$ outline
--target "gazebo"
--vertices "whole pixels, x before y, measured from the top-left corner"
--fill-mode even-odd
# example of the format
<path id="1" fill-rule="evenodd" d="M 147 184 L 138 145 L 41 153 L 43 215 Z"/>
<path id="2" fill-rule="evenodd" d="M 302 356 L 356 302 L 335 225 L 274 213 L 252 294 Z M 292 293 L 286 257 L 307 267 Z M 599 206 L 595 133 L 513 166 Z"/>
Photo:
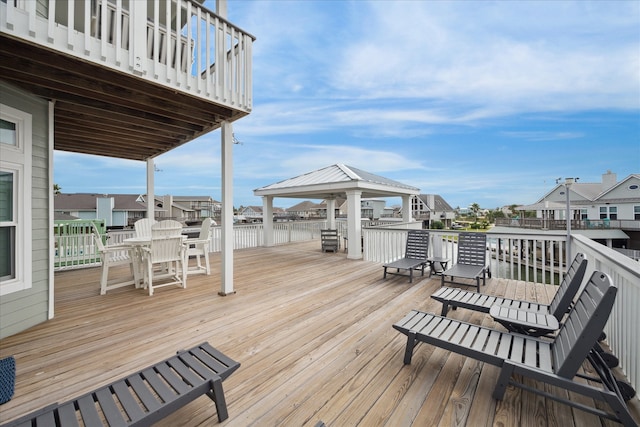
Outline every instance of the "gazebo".
<path id="1" fill-rule="evenodd" d="M 350 242 L 360 242 L 362 234 L 361 229 L 361 198 L 390 197 L 402 197 L 403 222 L 412 222 L 411 197 L 420 194 L 420 189 L 377 175 L 352 167 L 341 164 L 335 164 L 330 166 L 295 177 L 262 187 L 254 190 L 254 195 L 263 197 L 264 246 L 273 246 L 273 201 L 274 197 L 294 198 L 324 199 L 327 203 L 327 214 L 328 228 L 335 228 L 335 199 L 340 198 L 347 198 L 347 236 Z M 362 259 L 362 245 L 352 245 L 348 247 L 348 259 Z"/>

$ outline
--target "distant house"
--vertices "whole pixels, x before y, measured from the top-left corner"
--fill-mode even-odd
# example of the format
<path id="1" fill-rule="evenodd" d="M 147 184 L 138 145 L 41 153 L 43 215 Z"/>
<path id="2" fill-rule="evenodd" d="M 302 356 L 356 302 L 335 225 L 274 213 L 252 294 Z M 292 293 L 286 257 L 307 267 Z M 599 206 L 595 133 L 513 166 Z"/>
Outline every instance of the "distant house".
<path id="1" fill-rule="evenodd" d="M 414 219 L 423 221 L 429 227 L 433 221 L 439 221 L 443 223 L 445 227 L 451 227 L 452 224 L 455 218 L 456 212 L 440 195 L 434 194 L 422 194 L 412 197 L 411 203 L 412 209 L 412 215 Z"/>
<path id="2" fill-rule="evenodd" d="M 631 174 L 619 182 L 615 173 L 608 171 L 602 175 L 602 182 L 590 183 L 576 181 L 570 184 L 567 191 L 566 183 L 559 182 L 554 188 L 531 205 L 517 206 L 516 210 L 522 212 L 535 212 L 535 219 L 523 214 L 521 218 L 513 219 L 496 220 L 496 225 L 514 227 L 536 228 L 543 230 L 560 230 L 566 228 L 567 212 L 567 196 L 569 200 L 569 217 L 574 231 L 610 247 L 640 249 L 640 174 Z"/>
<path id="3" fill-rule="evenodd" d="M 327 201 L 325 200 L 317 204 L 311 201 L 304 201 L 287 209 L 288 214 L 304 219 L 320 219 L 327 218 Z M 391 216 L 388 211 L 385 211 L 385 200 L 379 199 L 363 199 L 360 201 L 361 209 L 361 218 L 378 219 L 385 216 Z M 335 198 L 335 216 L 343 218 L 347 216 L 347 200 L 343 198 Z"/>
<path id="4" fill-rule="evenodd" d="M 189 215 L 189 219 L 198 220 L 210 217 L 216 220 L 220 220 L 222 207 L 222 203 L 213 199 L 209 196 L 164 196 L 167 197 L 171 197 L 171 202 L 172 210 L 168 212 L 168 217 L 179 218 L 181 212 L 193 212 Z"/>
<path id="5" fill-rule="evenodd" d="M 263 222 L 263 208 L 260 206 L 247 206 L 240 210 L 239 214 L 237 217 L 238 222 Z M 277 207 L 273 207 L 273 214 L 274 220 L 279 221 L 289 220 L 290 216 L 286 209 Z"/>
<path id="6" fill-rule="evenodd" d="M 299 203 L 288 208 L 287 212 L 290 216 L 294 216 L 301 219 L 308 219 L 315 218 L 319 216 L 319 210 L 324 209 L 322 210 L 326 211 L 326 204 L 322 205 L 308 200 Z"/>
<path id="7" fill-rule="evenodd" d="M 244 218 L 246 222 L 261 222 L 263 219 L 263 208 L 260 206 L 248 206 L 241 209 L 240 215 Z"/>
<path id="8" fill-rule="evenodd" d="M 368 218 L 372 220 L 376 220 L 384 216 L 384 211 L 386 203 L 385 200 L 379 199 L 362 199 L 361 202 L 361 218 Z"/>
<path id="9" fill-rule="evenodd" d="M 147 195 L 121 194 L 73 193 L 69 194 L 61 193 L 54 196 L 54 211 L 57 217 L 66 215 L 81 219 L 103 219 L 107 228 L 119 228 L 132 226 L 138 220 L 147 216 Z M 217 212 L 219 220 L 220 204 L 208 196 L 176 196 L 166 195 L 154 197 L 154 215 L 156 219 L 174 219 L 185 223 L 189 221 L 197 221 L 207 217 L 215 217 L 211 214 Z"/>
<path id="10" fill-rule="evenodd" d="M 147 206 L 144 196 L 140 195 L 120 194 L 107 194 L 81 193 L 67 194 L 61 193 L 54 196 L 54 211 L 57 218 L 62 215 L 66 215 L 81 219 L 104 219 L 106 227 L 125 227 L 131 225 L 138 219 L 145 217 Z"/>
<path id="11" fill-rule="evenodd" d="M 616 174 L 608 170 L 602 177 L 601 182 L 591 183 L 575 182 L 570 187 L 569 196 L 571 208 L 571 218 L 577 220 L 640 220 L 640 174 L 632 174 L 618 182 Z M 565 219 L 566 189 L 564 183 L 559 183 L 552 190 L 537 201 L 536 211 L 538 219 L 546 216 L 553 219 Z M 545 207 L 545 202 L 559 203 L 561 207 L 550 209 Z"/>

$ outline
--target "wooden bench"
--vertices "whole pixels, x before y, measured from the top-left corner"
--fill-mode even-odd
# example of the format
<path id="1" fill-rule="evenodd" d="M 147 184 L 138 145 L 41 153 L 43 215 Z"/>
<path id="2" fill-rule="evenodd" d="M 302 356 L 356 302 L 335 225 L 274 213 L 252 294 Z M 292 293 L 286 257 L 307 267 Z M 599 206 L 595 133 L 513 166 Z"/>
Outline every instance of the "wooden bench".
<path id="1" fill-rule="evenodd" d="M 188 403 L 205 394 L 215 402 L 218 419 L 220 423 L 229 417 L 221 383 L 241 366 L 206 342 L 186 351 L 180 351 L 174 356 L 147 368 L 63 404 L 53 404 L 4 425 L 1 427 L 80 426 L 149 426 L 167 416 Z"/>

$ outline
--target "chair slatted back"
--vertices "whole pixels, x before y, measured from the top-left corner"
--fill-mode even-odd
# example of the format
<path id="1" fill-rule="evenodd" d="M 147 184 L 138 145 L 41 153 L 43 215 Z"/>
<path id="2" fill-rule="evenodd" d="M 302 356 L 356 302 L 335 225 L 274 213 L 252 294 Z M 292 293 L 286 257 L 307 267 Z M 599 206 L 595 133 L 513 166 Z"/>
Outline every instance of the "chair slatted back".
<path id="1" fill-rule="evenodd" d="M 211 218 L 207 218 L 202 221 L 200 232 L 199 235 L 199 239 L 202 240 L 208 240 L 210 239 L 211 229 L 212 225 L 213 227 L 213 221 Z"/>
<path id="2" fill-rule="evenodd" d="M 134 223 L 134 228 L 136 237 L 141 238 L 146 238 L 151 237 L 151 228 L 157 221 L 152 218 L 144 218 L 139 220 Z"/>
<path id="3" fill-rule="evenodd" d="M 177 236 L 161 236 L 152 238 L 150 246 L 150 259 L 152 264 L 178 261 L 182 261 L 183 253 L 183 238 L 178 234 Z"/>
<path id="4" fill-rule="evenodd" d="M 557 375 L 567 378 L 573 378 L 597 340 L 604 328 L 611 312 L 617 292 L 617 288 L 606 273 L 595 271 L 590 278 L 552 344 L 552 352 L 554 360 L 554 370 Z"/>
<path id="5" fill-rule="evenodd" d="M 574 259 L 551 302 L 549 309 L 550 313 L 560 321 L 569 309 L 575 296 L 578 292 L 586 271 L 587 261 L 583 253 L 578 253 Z"/>
<path id="6" fill-rule="evenodd" d="M 459 233 L 458 245 L 457 263 L 462 265 L 485 266 L 486 264 L 486 234 L 482 233 L 466 232 Z"/>
<path id="7" fill-rule="evenodd" d="M 407 236 L 406 248 L 405 253 L 405 258 L 408 258 L 422 260 L 426 260 L 428 256 L 429 238 L 429 230 L 409 230 Z"/>
<path id="8" fill-rule="evenodd" d="M 179 236 L 182 232 L 183 227 L 181 223 L 177 221 L 173 220 L 164 220 L 156 223 L 151 226 L 151 235 L 153 238 L 161 236 L 173 236 L 177 235 Z"/>

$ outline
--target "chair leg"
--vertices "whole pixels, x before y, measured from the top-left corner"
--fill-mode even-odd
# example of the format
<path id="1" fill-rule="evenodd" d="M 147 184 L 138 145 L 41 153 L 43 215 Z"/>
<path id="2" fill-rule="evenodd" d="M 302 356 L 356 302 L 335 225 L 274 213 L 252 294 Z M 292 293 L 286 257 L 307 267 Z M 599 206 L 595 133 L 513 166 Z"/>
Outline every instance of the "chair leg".
<path id="1" fill-rule="evenodd" d="M 445 302 L 443 302 L 442 305 L 441 316 L 446 317 L 448 312 L 449 306 L 449 304 Z"/>
<path id="2" fill-rule="evenodd" d="M 100 293 L 101 295 L 105 295 L 107 290 L 108 276 L 108 271 L 109 267 L 108 263 L 104 260 L 103 261 L 101 279 L 100 281 L 101 285 L 101 289 Z"/>
<path id="3" fill-rule="evenodd" d="M 148 263 L 147 268 L 147 272 L 146 285 L 148 288 L 149 297 L 153 295 L 153 286 L 152 281 L 153 271 L 153 267 L 151 263 Z"/>
<path id="4" fill-rule="evenodd" d="M 209 275 L 210 275 L 210 263 L 209 258 L 208 251 L 205 251 L 204 257 L 206 268 L 206 274 Z"/>
<path id="5" fill-rule="evenodd" d="M 494 389 L 493 398 L 497 400 L 502 400 L 506 392 L 509 382 L 514 370 L 514 366 L 507 361 L 505 361 L 501 369 L 498 380 Z"/>
<path id="6" fill-rule="evenodd" d="M 407 339 L 407 344 L 405 350 L 404 360 L 404 364 L 407 365 L 411 363 L 412 355 L 416 342 L 416 333 L 412 331 L 409 331 Z"/>
<path id="7" fill-rule="evenodd" d="M 217 378 L 211 381 L 211 390 L 207 395 L 213 400 L 215 404 L 219 422 L 222 422 L 228 418 L 228 414 L 226 402 L 223 389 L 222 380 L 219 376 Z"/>

